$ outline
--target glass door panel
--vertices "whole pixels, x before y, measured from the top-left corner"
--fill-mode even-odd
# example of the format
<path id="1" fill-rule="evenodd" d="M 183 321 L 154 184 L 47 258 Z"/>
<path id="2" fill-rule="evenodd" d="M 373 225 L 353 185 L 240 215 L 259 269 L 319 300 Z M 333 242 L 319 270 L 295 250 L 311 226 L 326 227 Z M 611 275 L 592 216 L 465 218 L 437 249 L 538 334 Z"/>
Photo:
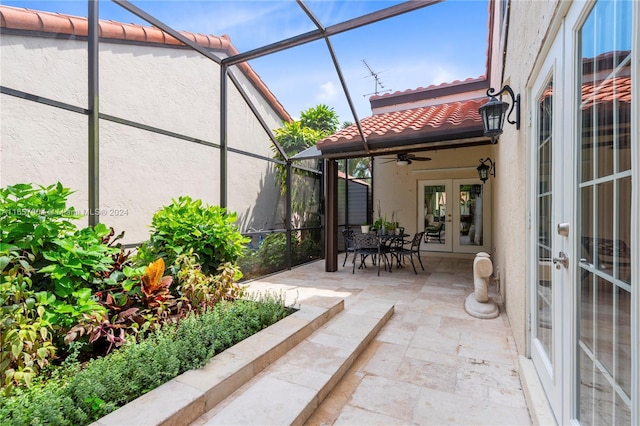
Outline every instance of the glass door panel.
<path id="1" fill-rule="evenodd" d="M 576 190 L 581 208 L 578 212 L 578 242 L 580 253 L 577 321 L 579 329 L 577 335 L 578 362 L 576 375 L 578 399 L 575 403 L 575 417 L 583 424 L 631 424 L 632 379 L 631 302 L 632 298 L 631 273 L 631 141 L 632 137 L 631 102 L 632 68 L 631 47 L 632 9 L 634 1 L 599 1 L 594 6 L 578 33 L 580 45 L 580 80 L 578 146 L 579 163 Z"/>
<path id="2" fill-rule="evenodd" d="M 453 251 L 459 253 L 475 253 L 489 250 L 486 246 L 488 242 L 484 236 L 488 234 L 485 225 L 485 217 L 489 204 L 489 191 L 480 182 L 475 179 L 467 179 L 463 180 L 454 180 L 453 184 L 457 206 L 452 218 L 453 222 L 458 225 L 452 227 L 456 232 L 453 243 Z"/>
<path id="3" fill-rule="evenodd" d="M 554 257 L 561 257 L 558 253 L 567 251 L 567 237 L 558 234 L 555 224 L 566 221 L 568 206 L 563 198 L 563 164 L 555 159 L 562 156 L 563 145 L 556 142 L 562 129 L 555 125 L 562 118 L 562 112 L 555 107 L 559 99 L 555 96 L 556 58 L 560 51 L 561 46 L 557 41 L 553 46 L 545 63 L 539 79 L 533 87 L 533 96 L 532 113 L 534 119 L 532 153 L 534 160 L 532 172 L 532 242 L 531 249 L 535 256 L 532 267 L 531 320 L 531 357 L 535 365 L 553 411 L 557 420 L 562 418 L 563 393 L 562 344 L 562 293 L 569 279 L 566 265 L 553 265 Z"/>
<path id="4" fill-rule="evenodd" d="M 537 270 L 535 307 L 536 317 L 534 335 L 534 339 L 537 339 L 547 362 L 553 365 L 553 323 L 552 319 L 554 298 L 553 290 L 552 251 L 552 242 L 554 237 L 552 225 L 553 211 L 553 138 L 552 132 L 553 108 L 553 80 L 549 80 L 538 100 L 537 175 L 537 201 L 538 266 Z"/>
<path id="5" fill-rule="evenodd" d="M 425 236 L 423 242 L 423 248 L 427 250 L 438 251 L 452 251 L 452 242 L 450 226 L 451 222 L 451 210 L 447 202 L 452 199 L 450 195 L 451 189 L 451 185 L 450 181 L 422 181 L 425 182 L 420 185 L 418 205 L 420 211 L 418 217 L 422 219 L 422 223 L 418 223 L 418 229 L 425 232 Z"/>

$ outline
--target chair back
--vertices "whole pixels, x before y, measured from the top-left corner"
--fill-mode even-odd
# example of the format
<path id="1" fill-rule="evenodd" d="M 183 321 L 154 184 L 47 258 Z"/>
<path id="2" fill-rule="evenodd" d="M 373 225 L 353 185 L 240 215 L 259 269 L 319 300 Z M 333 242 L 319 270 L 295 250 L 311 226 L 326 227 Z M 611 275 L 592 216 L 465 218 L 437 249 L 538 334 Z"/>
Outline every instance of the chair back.
<path id="1" fill-rule="evenodd" d="M 346 228 L 341 231 L 341 232 L 343 236 L 345 247 L 346 248 L 350 248 L 354 246 L 354 232 L 352 229 Z"/>
<path id="2" fill-rule="evenodd" d="M 353 234 L 354 240 L 354 244 L 356 249 L 376 248 L 380 245 L 380 241 L 376 235 L 370 234 Z"/>
<path id="3" fill-rule="evenodd" d="M 419 250 L 422 238 L 423 238 L 425 233 L 426 232 L 422 231 L 421 232 L 417 232 L 414 236 L 411 242 L 411 250 Z"/>

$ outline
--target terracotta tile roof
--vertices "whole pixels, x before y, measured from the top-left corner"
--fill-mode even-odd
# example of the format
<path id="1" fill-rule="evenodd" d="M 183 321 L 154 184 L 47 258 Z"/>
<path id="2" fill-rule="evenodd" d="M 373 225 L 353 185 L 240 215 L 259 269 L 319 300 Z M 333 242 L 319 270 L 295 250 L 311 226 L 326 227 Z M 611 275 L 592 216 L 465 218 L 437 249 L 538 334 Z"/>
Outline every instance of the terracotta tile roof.
<path id="1" fill-rule="evenodd" d="M 411 142 L 425 142 L 483 136 L 483 130 L 481 118 L 478 111 L 479 107 L 487 101 L 486 97 L 482 98 L 443 104 L 372 115 L 360 121 L 366 140 L 372 148 L 379 145 L 396 144 Z M 359 150 L 362 141 L 356 125 L 354 124 L 318 142 L 317 146 L 322 151 L 349 150 L 349 146 Z"/>
<path id="2" fill-rule="evenodd" d="M 581 108 L 584 110 L 600 104 L 610 103 L 615 100 L 619 102 L 631 103 L 631 77 L 624 76 L 608 79 L 603 82 L 597 82 L 594 84 L 583 84 L 582 91 L 582 101 Z"/>
<path id="3" fill-rule="evenodd" d="M 68 15 L 0 5 L 0 28 L 6 29 L 60 34 L 85 37 L 88 35 L 88 19 L 84 17 L 79 17 Z M 103 39 L 125 40 L 133 42 L 179 46 L 184 46 L 183 43 L 158 28 L 105 20 L 100 20 L 99 25 L 99 36 Z M 247 62 L 237 65 L 252 83 L 261 93 L 283 120 L 289 121 L 293 119 Z M 185 31 L 179 31 L 182 35 L 205 48 L 226 52 L 230 56 L 238 53 L 227 35 L 220 36 L 199 34 Z"/>
<path id="4" fill-rule="evenodd" d="M 386 93 L 382 95 L 375 95 L 370 97 L 370 100 L 374 101 L 379 99 L 391 97 L 404 96 L 411 94 L 426 92 L 435 90 L 436 89 L 450 88 L 455 86 L 459 86 L 470 83 L 481 82 L 486 82 L 486 75 L 481 76 L 476 78 L 468 78 L 464 80 L 457 80 L 450 82 L 444 82 L 440 84 L 436 85 L 430 85 L 426 87 L 419 87 L 415 89 L 409 89 L 402 91 L 396 91 L 392 93 Z"/>

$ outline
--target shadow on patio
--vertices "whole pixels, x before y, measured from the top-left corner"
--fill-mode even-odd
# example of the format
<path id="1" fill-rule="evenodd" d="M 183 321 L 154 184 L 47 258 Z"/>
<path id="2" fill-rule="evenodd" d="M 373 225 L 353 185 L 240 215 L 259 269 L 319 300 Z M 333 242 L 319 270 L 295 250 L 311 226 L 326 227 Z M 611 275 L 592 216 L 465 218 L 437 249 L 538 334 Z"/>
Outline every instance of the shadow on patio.
<path id="1" fill-rule="evenodd" d="M 345 298 L 345 308 L 382 301 L 395 304 L 394 314 L 306 423 L 314 425 L 345 424 L 531 424 L 518 372 L 516 348 L 506 314 L 502 310 L 498 319 L 482 320 L 471 317 L 464 311 L 464 300 L 473 290 L 472 259 L 434 257 L 423 253 L 422 258 L 425 268 L 416 275 L 410 266 L 377 275 L 377 268 L 358 270 L 352 275 L 350 263 L 333 273 L 324 273 L 324 262 L 317 262 L 250 283 L 250 289 L 257 292 L 268 289 L 286 291 L 288 300 L 304 305 L 306 300 L 319 296 Z"/>

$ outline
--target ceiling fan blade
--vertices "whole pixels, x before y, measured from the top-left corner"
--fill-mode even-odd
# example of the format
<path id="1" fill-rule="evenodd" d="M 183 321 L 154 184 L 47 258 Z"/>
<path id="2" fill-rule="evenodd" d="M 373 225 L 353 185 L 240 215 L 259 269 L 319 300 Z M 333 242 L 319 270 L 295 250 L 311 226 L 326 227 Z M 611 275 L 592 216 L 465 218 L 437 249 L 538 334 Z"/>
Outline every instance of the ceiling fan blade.
<path id="1" fill-rule="evenodd" d="M 432 159 L 428 157 L 413 157 L 412 160 L 417 161 L 431 161 Z"/>

